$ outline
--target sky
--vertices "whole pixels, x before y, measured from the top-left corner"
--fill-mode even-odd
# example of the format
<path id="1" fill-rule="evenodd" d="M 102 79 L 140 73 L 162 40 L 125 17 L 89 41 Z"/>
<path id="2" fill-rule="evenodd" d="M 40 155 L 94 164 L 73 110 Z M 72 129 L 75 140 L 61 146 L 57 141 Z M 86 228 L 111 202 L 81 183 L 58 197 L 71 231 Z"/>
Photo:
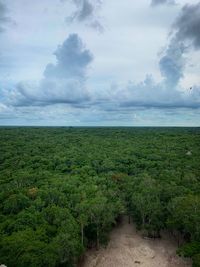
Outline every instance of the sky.
<path id="1" fill-rule="evenodd" d="M 0 0 L 0 125 L 53 126 L 200 126 L 200 1 L 194 0 L 78 0 Z"/>

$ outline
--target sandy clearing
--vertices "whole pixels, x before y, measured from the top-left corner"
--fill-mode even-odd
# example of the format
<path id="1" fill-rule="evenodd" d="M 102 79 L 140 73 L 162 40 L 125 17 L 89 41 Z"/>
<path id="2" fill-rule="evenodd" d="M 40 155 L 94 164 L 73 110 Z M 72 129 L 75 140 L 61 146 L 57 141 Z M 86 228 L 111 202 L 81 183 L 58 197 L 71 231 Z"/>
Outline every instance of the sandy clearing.
<path id="1" fill-rule="evenodd" d="M 191 262 L 187 260 L 181 258 L 176 255 L 177 246 L 175 241 L 167 236 L 163 236 L 162 239 L 150 240 L 145 239 L 137 232 L 135 227 L 133 223 L 129 224 L 128 222 L 128 218 L 124 216 L 123 222 L 117 227 L 113 230 L 110 237 L 110 241 L 107 248 L 102 248 L 98 251 L 90 250 L 86 253 L 84 262 L 81 267 L 144 267 L 191 267 Z"/>

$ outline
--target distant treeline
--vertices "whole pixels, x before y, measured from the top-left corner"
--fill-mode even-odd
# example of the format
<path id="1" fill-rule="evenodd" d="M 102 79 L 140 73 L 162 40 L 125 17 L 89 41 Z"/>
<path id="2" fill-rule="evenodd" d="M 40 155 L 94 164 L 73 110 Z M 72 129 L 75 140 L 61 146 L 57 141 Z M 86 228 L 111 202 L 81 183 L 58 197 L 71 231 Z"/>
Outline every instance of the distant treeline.
<path id="1" fill-rule="evenodd" d="M 180 255 L 193 258 L 193 267 L 200 267 L 200 128 L 68 128 L 0 127 L 0 264 L 4 264 L 10 267 L 33 267 L 76 266 L 87 248 L 92 247 L 98 248 L 101 244 L 106 244 L 109 232 L 115 224 L 120 215 L 127 214 L 132 217 L 143 234 L 152 237 L 159 237 L 162 229 L 168 229 L 178 241 L 184 239 L 178 251 Z"/>

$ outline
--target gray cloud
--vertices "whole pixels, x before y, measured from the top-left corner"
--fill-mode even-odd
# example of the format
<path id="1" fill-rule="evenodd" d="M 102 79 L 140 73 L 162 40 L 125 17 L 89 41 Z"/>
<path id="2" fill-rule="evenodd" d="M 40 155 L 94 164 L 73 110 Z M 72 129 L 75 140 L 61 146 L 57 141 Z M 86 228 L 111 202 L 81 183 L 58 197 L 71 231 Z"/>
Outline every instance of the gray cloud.
<path id="1" fill-rule="evenodd" d="M 67 21 L 70 22 L 77 22 L 84 23 L 89 26 L 101 32 L 102 30 L 103 32 L 103 27 L 97 14 L 97 12 L 100 7 L 102 3 L 102 1 L 100 0 L 70 0 L 70 1 L 75 4 L 76 10 L 71 16 L 67 17 Z M 64 0 L 66 1 L 68 0 Z"/>
<path id="2" fill-rule="evenodd" d="M 176 39 L 180 41 L 190 41 L 192 46 L 197 49 L 200 49 L 200 1 L 199 3 L 192 5 L 186 4 L 182 9 L 181 13 L 174 24 L 174 29 L 176 32 Z"/>
<path id="3" fill-rule="evenodd" d="M 10 22 L 10 19 L 7 15 L 7 8 L 4 2 L 0 0 L 0 32 L 3 32 L 5 29 L 5 25 Z"/>
<path id="4" fill-rule="evenodd" d="M 186 92 L 179 86 L 180 79 L 184 77 L 185 65 L 186 65 L 185 54 L 189 52 L 192 49 L 200 50 L 200 3 L 192 5 L 187 5 L 183 7 L 178 17 L 172 27 L 169 44 L 164 51 L 159 63 L 160 72 L 164 79 L 161 83 L 157 84 L 154 82 L 152 78 L 148 77 L 145 81 L 138 84 L 131 83 L 123 90 L 118 94 L 122 97 L 118 100 L 121 106 L 126 107 L 139 107 L 170 108 L 200 108 L 200 86 L 193 85 L 192 90 L 188 89 Z"/>
<path id="5" fill-rule="evenodd" d="M 152 0 L 151 5 L 154 6 L 165 4 L 174 5 L 175 4 L 175 0 Z"/>
<path id="6" fill-rule="evenodd" d="M 121 88 L 119 87 L 113 91 L 110 97 L 115 108 L 117 107 L 122 109 L 127 108 L 139 107 L 164 109 L 167 108 L 200 108 L 200 87 L 194 86 L 193 91 L 182 91 L 176 87 L 169 87 L 165 80 L 160 83 L 155 83 L 151 75 L 147 75 L 146 79 L 144 81 L 139 83 L 129 82 L 127 86 Z"/>
<path id="7" fill-rule="evenodd" d="M 166 83 L 169 87 L 174 87 L 178 84 L 180 80 L 184 75 L 185 64 L 184 55 L 193 48 L 200 49 L 200 3 L 192 5 L 185 5 L 182 9 L 178 17 L 172 27 L 171 37 L 170 42 L 164 53 L 164 54 L 160 60 L 159 64 L 161 73 L 165 79 Z"/>
<path id="8" fill-rule="evenodd" d="M 94 16 L 94 6 L 87 0 L 79 1 L 81 0 L 75 0 L 74 2 L 76 5 L 78 9 L 78 10 L 75 15 L 74 18 L 75 18 L 80 21 L 83 21 L 89 17 Z"/>
<path id="9" fill-rule="evenodd" d="M 183 53 L 184 53 L 186 49 L 183 43 L 181 43 L 177 42 L 176 38 L 172 39 L 169 45 L 166 50 L 164 55 L 160 60 L 159 65 L 161 73 L 165 80 L 165 84 L 170 88 L 172 88 L 176 86 L 181 78 L 185 75 L 184 74 L 185 61 L 183 57 Z"/>
<path id="10" fill-rule="evenodd" d="M 169 108 L 196 108 L 200 107 L 200 86 L 193 86 L 192 90 L 184 91 L 180 88 L 179 83 L 184 74 L 185 63 L 184 54 L 192 47 L 198 50 L 198 32 L 192 28 L 192 25 L 198 25 L 199 18 L 196 14 L 196 8 L 199 8 L 199 4 L 184 7 L 174 24 L 172 34 L 170 38 L 169 44 L 164 51 L 159 63 L 161 73 L 164 79 L 161 83 L 156 83 L 150 75 L 145 80 L 139 83 L 130 82 L 126 85 L 122 86 L 118 85 L 111 86 L 110 88 L 104 88 L 98 92 L 93 87 L 93 91 L 88 92 L 85 83 L 87 79 L 87 69 L 93 58 L 89 50 L 85 48 L 80 38 L 75 34 L 70 35 L 64 42 L 55 52 L 56 59 L 56 63 L 47 65 L 44 72 L 44 78 L 37 83 L 24 82 L 20 82 L 14 90 L 9 94 L 9 104 L 20 107 L 23 106 L 45 106 L 66 103 L 74 107 L 89 108 L 94 107 L 100 110 L 112 110 L 121 111 L 126 109 L 139 108 L 156 108 L 160 109 Z M 193 12 L 189 16 L 193 16 L 193 20 L 188 19 L 188 23 L 184 26 L 185 22 L 184 18 L 187 11 Z M 188 39 L 191 43 L 188 47 Z M 188 33 L 191 28 L 192 34 Z"/>
<path id="11" fill-rule="evenodd" d="M 137 84 L 131 82 L 126 86 L 120 89 L 115 90 L 114 93 L 109 96 L 112 100 L 114 104 L 112 107 L 117 108 L 132 108 L 136 107 L 155 108 L 196 108 L 200 108 L 200 86 L 191 85 L 193 90 L 188 89 L 187 91 L 183 90 L 179 85 L 180 79 L 184 77 L 185 65 L 186 65 L 185 54 L 189 52 L 192 49 L 200 50 L 200 3 L 192 5 L 187 5 L 183 7 L 178 17 L 172 27 L 169 43 L 164 51 L 159 63 L 160 72 L 164 79 L 161 83 L 155 83 L 151 76 L 148 76 L 144 81 Z"/>
<path id="12" fill-rule="evenodd" d="M 76 34 L 71 34 L 68 38 L 62 45 L 58 47 L 54 54 L 56 56 L 57 62 L 56 64 L 48 64 L 44 72 L 44 76 L 47 78 L 72 78 L 72 77 L 80 79 L 85 77 L 86 72 L 88 64 L 92 61 L 92 56 L 89 50 L 85 49 L 81 40 Z"/>
<path id="13" fill-rule="evenodd" d="M 44 72 L 44 78 L 40 81 L 38 83 L 34 82 L 27 82 L 23 81 L 19 83 L 16 87 L 9 95 L 9 101 L 12 105 L 16 106 L 45 105 L 49 105 L 59 103 L 66 103 L 71 104 L 78 105 L 82 102 L 88 101 L 89 95 L 85 86 L 86 74 L 89 63 L 91 62 L 93 58 L 89 50 L 85 49 L 85 48 L 81 40 L 77 34 L 71 34 L 64 42 L 61 46 L 58 47 L 55 53 L 57 61 L 56 64 L 48 64 Z"/>
<path id="14" fill-rule="evenodd" d="M 15 106 L 41 106 L 59 104 L 72 104 L 73 106 L 80 105 L 80 103 L 85 102 L 89 100 L 89 95 L 84 85 L 80 81 L 72 79 L 65 79 L 61 80 L 53 79 L 43 79 L 37 84 L 29 82 L 20 82 L 17 86 L 15 91 L 10 96 L 10 102 Z"/>

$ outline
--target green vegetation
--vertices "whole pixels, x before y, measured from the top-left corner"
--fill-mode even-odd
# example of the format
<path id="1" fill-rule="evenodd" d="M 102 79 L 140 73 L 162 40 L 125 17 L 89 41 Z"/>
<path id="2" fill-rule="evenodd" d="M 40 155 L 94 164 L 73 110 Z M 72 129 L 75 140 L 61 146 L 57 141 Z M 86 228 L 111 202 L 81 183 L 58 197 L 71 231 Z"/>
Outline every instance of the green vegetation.
<path id="1" fill-rule="evenodd" d="M 75 266 L 87 248 L 105 244 L 108 238 L 108 234 L 120 215 L 126 213 L 133 217 L 138 227 L 146 235 L 159 238 L 161 229 L 168 229 L 178 239 L 181 235 L 185 240 L 184 245 L 179 248 L 178 253 L 187 257 L 192 257 L 194 266 L 200 266 L 200 128 L 13 128 L 2 128 L 0 130 L 0 262 L 10 267 L 69 266 Z"/>

